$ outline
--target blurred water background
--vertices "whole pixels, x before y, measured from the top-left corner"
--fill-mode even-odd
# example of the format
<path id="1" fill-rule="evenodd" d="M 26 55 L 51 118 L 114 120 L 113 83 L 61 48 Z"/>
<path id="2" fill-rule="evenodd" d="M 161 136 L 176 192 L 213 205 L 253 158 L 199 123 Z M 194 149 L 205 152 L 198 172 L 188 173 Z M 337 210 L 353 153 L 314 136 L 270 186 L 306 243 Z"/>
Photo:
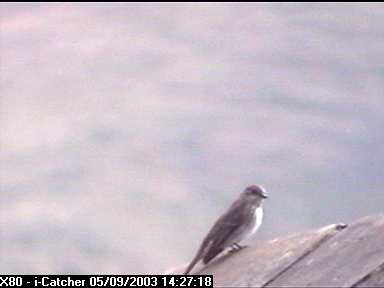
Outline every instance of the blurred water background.
<path id="1" fill-rule="evenodd" d="M 382 212 L 384 200 L 384 7 L 382 3 L 345 4 L 293 3 L 242 4 L 220 3 L 159 4 L 83 3 L 0 3 L 0 272 L 5 273 L 160 273 L 168 268 L 190 260 L 205 234 L 216 219 L 247 185 L 255 183 L 266 187 L 270 195 L 265 205 L 265 221 L 253 244 L 275 237 L 341 221 L 350 222 L 361 216 Z"/>

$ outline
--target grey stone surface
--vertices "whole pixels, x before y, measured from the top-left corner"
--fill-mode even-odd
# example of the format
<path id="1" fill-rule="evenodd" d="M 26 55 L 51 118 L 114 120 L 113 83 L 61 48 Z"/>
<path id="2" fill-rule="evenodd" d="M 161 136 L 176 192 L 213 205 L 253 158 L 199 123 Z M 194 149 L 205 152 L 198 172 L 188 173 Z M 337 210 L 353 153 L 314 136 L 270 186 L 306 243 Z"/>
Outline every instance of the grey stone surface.
<path id="1" fill-rule="evenodd" d="M 328 286 L 337 287 L 351 287 L 373 271 L 384 262 L 384 216 L 372 216 L 361 219 L 325 242 L 299 262 L 294 265 L 285 273 L 270 283 L 270 286 L 302 286 L 307 287 L 311 286 L 318 287 Z"/>
<path id="2" fill-rule="evenodd" d="M 263 244 L 248 248 L 236 253 L 230 253 L 218 259 L 199 272 L 202 274 L 214 274 L 215 285 L 220 286 L 262 286 L 282 273 L 288 268 L 299 260 L 327 239 L 335 234 L 338 230 L 336 225 L 332 225 L 318 231 L 312 231 L 302 234 L 298 234 L 283 238 L 275 239 Z"/>
<path id="3" fill-rule="evenodd" d="M 367 275 L 358 282 L 354 287 L 384 287 L 384 264 L 381 265 L 371 273 Z"/>
<path id="4" fill-rule="evenodd" d="M 333 224 L 317 230 L 310 231 L 276 239 L 255 245 L 234 253 L 229 252 L 221 256 L 195 273 L 200 274 L 213 274 L 215 287 L 233 287 L 384 287 L 384 215 L 377 215 L 363 218 L 347 226 L 342 224 Z M 181 269 L 173 273 L 181 273 Z"/>

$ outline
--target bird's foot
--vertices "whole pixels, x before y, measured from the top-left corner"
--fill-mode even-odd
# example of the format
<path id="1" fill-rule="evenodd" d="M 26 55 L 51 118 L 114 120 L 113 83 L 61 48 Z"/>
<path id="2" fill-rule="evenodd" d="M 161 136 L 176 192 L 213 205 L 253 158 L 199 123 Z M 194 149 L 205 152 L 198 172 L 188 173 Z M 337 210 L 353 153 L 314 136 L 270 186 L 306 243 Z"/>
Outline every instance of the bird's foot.
<path id="1" fill-rule="evenodd" d="M 234 243 L 231 247 L 230 253 L 231 252 L 236 252 L 241 250 L 247 247 L 246 245 L 239 245 L 238 243 Z"/>

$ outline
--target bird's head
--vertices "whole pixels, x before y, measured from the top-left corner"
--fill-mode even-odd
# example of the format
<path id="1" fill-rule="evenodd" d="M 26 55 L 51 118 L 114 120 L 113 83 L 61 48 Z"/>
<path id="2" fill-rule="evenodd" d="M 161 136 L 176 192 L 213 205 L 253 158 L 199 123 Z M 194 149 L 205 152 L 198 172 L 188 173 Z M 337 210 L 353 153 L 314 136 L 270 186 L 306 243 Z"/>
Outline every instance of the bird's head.
<path id="1" fill-rule="evenodd" d="M 265 188 L 261 186 L 257 185 L 253 185 L 248 187 L 244 190 L 244 194 L 247 196 L 251 197 L 255 197 L 258 199 L 264 199 L 268 198 Z"/>

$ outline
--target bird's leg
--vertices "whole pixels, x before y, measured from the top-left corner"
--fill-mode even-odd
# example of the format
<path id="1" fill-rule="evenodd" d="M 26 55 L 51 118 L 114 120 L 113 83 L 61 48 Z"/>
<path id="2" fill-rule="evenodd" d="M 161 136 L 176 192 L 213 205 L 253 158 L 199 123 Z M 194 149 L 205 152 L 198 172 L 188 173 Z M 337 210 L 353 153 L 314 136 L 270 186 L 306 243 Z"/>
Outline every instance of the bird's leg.
<path id="1" fill-rule="evenodd" d="M 230 246 L 230 248 L 229 253 L 233 253 L 237 251 L 238 250 L 234 244 Z"/>
<path id="2" fill-rule="evenodd" d="M 241 245 L 237 243 L 234 243 L 234 245 L 236 248 L 236 250 L 240 250 L 247 247 L 246 245 Z"/>
<path id="3" fill-rule="evenodd" d="M 239 243 L 233 243 L 235 244 L 231 245 L 231 249 L 230 252 L 235 252 L 247 247 L 248 246 L 244 246 L 237 244 Z"/>

